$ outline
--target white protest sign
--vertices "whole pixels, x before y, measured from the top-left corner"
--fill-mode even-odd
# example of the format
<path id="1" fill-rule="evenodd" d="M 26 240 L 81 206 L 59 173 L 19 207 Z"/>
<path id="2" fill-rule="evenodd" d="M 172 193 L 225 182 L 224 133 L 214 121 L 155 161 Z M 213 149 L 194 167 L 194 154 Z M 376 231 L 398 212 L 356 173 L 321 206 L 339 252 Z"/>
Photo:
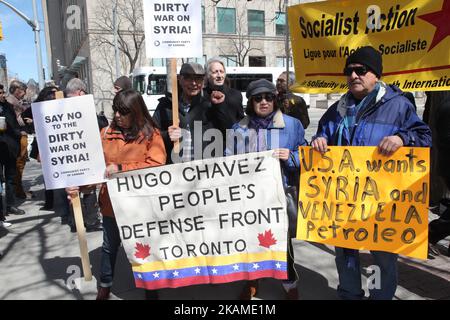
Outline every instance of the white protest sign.
<path id="1" fill-rule="evenodd" d="M 104 182 L 105 163 L 96 114 L 94 100 L 92 94 L 78 97 L 41 102 L 32 104 L 33 116 L 46 188 L 48 190 L 99 183 Z"/>
<path id="2" fill-rule="evenodd" d="M 287 279 L 286 251 L 288 223 L 279 160 L 272 157 L 273 152 L 269 151 L 158 167 L 118 174 L 108 182 L 108 188 L 123 245 L 133 269 L 137 287 L 149 289 L 170 288 L 209 283 L 223 283 L 269 277 L 279 279 Z"/>
<path id="3" fill-rule="evenodd" d="M 202 57 L 203 53 L 201 15 L 201 0 L 143 0 L 146 44 L 146 51 L 147 57 L 158 58 Z"/>

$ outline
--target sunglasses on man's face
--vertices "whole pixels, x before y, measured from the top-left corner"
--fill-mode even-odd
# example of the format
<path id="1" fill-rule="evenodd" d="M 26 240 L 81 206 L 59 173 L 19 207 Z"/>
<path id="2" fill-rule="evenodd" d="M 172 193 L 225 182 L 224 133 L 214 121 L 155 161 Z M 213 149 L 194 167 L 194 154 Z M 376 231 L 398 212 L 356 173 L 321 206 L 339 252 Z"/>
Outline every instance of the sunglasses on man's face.
<path id="1" fill-rule="evenodd" d="M 351 76 L 353 73 L 354 71 L 358 76 L 362 76 L 366 74 L 369 70 L 364 66 L 357 66 L 355 67 L 348 67 L 344 68 L 344 75 L 349 76 Z"/>
<path id="2" fill-rule="evenodd" d="M 275 95 L 271 94 L 266 94 L 264 95 L 257 95 L 253 96 L 253 100 L 258 103 L 260 103 L 264 98 L 267 102 L 271 102 L 274 101 L 275 97 Z"/>

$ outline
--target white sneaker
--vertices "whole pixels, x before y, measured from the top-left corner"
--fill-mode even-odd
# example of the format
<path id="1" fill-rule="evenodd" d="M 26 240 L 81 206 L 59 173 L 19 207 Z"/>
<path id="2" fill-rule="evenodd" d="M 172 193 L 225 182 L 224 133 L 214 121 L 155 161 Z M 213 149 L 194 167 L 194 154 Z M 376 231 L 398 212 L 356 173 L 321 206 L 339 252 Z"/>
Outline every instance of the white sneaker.
<path id="1" fill-rule="evenodd" d="M 0 221 L 0 227 L 2 227 L 7 228 L 12 226 L 12 223 L 11 223 L 4 221 Z"/>

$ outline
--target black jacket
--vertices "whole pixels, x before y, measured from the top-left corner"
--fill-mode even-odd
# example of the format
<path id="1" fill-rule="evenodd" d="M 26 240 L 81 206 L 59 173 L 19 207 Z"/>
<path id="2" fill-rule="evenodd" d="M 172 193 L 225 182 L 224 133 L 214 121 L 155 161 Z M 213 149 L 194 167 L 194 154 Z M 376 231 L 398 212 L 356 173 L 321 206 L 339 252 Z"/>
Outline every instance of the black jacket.
<path id="1" fill-rule="evenodd" d="M 444 178 L 448 188 L 450 188 L 450 172 L 449 168 L 450 160 L 450 91 L 435 91 L 427 94 L 427 104 L 429 99 L 431 105 L 429 117 L 430 117 L 430 125 L 433 135 L 433 148 L 437 148 L 439 174 Z"/>
<path id="2" fill-rule="evenodd" d="M 278 95 L 277 100 L 277 104 L 281 111 L 285 114 L 295 118 L 299 120 L 302 124 L 304 129 L 305 129 L 309 126 L 310 122 L 306 103 L 305 103 L 304 99 L 292 93 L 282 94 Z M 288 100 L 289 106 L 288 108 L 285 108 L 284 103 L 285 100 Z"/>
<path id="3" fill-rule="evenodd" d="M 0 103 L 0 115 L 6 118 L 7 130 L 6 132 L 0 134 L 0 143 L 6 145 L 8 152 L 8 156 L 12 158 L 17 158 L 20 151 L 20 146 L 21 128 L 17 121 L 16 115 L 12 105 L 5 101 L 4 103 Z"/>
<path id="4" fill-rule="evenodd" d="M 200 123 L 202 130 L 201 134 L 202 138 L 206 130 L 213 128 L 212 120 L 209 113 L 210 109 L 210 105 L 206 99 L 199 94 L 198 96 L 194 97 L 189 112 L 185 113 L 180 106 L 179 109 L 180 128 L 185 129 L 189 128 L 194 146 L 195 147 L 198 143 L 202 143 L 202 151 L 206 147 L 205 143 L 201 141 L 196 141 L 195 128 L 195 121 Z M 171 94 L 166 94 L 166 96 L 159 99 L 159 103 L 153 115 L 153 118 L 160 130 L 164 140 L 167 156 L 167 164 L 173 163 L 172 158 L 173 143 L 168 134 L 168 129 L 173 123 Z"/>
<path id="5" fill-rule="evenodd" d="M 25 123 L 25 126 L 21 127 L 21 130 L 24 131 L 29 134 L 35 134 L 34 123 L 29 124 Z M 23 111 L 21 115 L 22 119 L 29 118 L 29 119 L 33 119 L 32 108 L 30 105 L 28 108 Z"/>
<path id="6" fill-rule="evenodd" d="M 203 152 L 208 145 L 216 141 L 207 141 L 203 138 L 206 131 L 210 129 L 217 129 L 221 131 L 225 129 L 231 129 L 234 120 L 229 115 L 227 111 L 227 105 L 223 103 L 215 106 L 200 93 L 193 100 L 189 112 L 185 113 L 180 106 L 179 109 L 180 128 L 185 129 L 189 128 L 191 135 L 194 150 L 200 148 Z M 173 143 L 168 134 L 168 128 L 173 125 L 171 93 L 167 93 L 165 97 L 159 99 L 159 103 L 152 117 L 160 129 L 164 141 L 167 155 L 167 164 L 173 163 L 172 158 Z M 225 148 L 225 135 L 223 135 L 223 144 L 221 150 L 212 149 L 212 154 L 202 155 L 201 160 L 205 157 L 223 157 Z M 195 123 L 201 124 L 201 132 L 195 132 Z M 179 96 L 183 95 L 180 90 Z M 196 156 L 196 161 L 200 158 Z"/>
<path id="7" fill-rule="evenodd" d="M 225 101 L 221 104 L 215 105 L 211 104 L 214 114 L 213 119 L 213 123 L 214 127 L 220 130 L 226 138 L 226 129 L 231 129 L 234 124 L 237 123 L 244 118 L 243 101 L 242 95 L 240 91 L 233 89 L 227 86 L 224 86 L 223 91 L 225 95 Z M 204 95 L 207 100 L 210 101 L 210 96 L 207 89 L 204 90 Z"/>

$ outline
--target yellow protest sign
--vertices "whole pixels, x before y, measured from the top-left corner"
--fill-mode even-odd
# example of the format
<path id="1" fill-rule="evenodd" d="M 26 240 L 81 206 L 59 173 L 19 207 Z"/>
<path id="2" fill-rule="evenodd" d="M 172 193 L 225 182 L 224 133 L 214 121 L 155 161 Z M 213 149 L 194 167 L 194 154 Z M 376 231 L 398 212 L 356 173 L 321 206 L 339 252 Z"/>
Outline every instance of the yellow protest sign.
<path id="1" fill-rule="evenodd" d="M 288 8 L 288 13 L 297 82 L 291 89 L 297 92 L 315 93 L 346 92 L 348 88 L 343 71 L 347 57 L 359 47 L 371 45 L 383 54 L 383 82 L 394 84 L 404 91 L 450 90 L 450 21 L 450 0 L 402 0 L 388 1 L 356 0 L 354 1 L 324 1 L 297 5 Z"/>
<path id="2" fill-rule="evenodd" d="M 329 147 L 329 151 L 323 155 L 309 147 L 301 147 L 299 152 L 301 169 L 297 234 L 298 239 L 332 245 L 347 248 L 386 251 L 422 259 L 427 259 L 429 179 L 429 148 L 400 148 L 392 157 L 385 157 L 378 153 L 377 147 Z"/>

